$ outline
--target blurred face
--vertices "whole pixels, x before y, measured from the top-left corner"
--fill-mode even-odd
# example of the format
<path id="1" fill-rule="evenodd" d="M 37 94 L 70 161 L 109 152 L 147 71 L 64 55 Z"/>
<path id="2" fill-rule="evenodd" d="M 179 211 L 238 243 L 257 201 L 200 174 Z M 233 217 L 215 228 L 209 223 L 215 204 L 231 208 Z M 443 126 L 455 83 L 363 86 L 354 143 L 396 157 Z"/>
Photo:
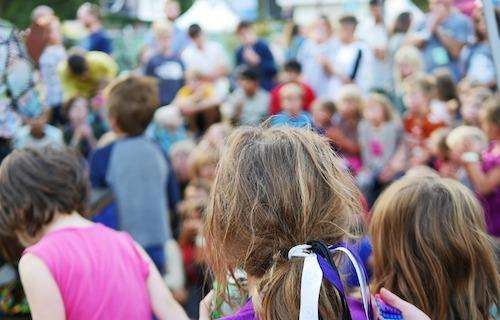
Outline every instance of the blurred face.
<path id="1" fill-rule="evenodd" d="M 200 173 L 199 171 L 200 178 L 205 179 L 209 181 L 211 181 L 215 178 L 216 170 L 216 164 L 204 164 L 200 169 Z"/>
<path id="2" fill-rule="evenodd" d="M 382 21 L 382 10 L 381 6 L 377 5 L 371 5 L 370 8 L 370 12 L 371 14 L 377 22 Z"/>
<path id="3" fill-rule="evenodd" d="M 161 34 L 163 35 L 159 35 L 156 37 L 159 49 L 162 53 L 166 53 L 170 51 L 172 39 L 171 35 Z"/>
<path id="4" fill-rule="evenodd" d="M 498 140 L 500 136 L 500 128 L 486 119 L 485 118 L 483 114 L 481 112 L 481 128 L 486 134 L 490 140 Z"/>
<path id="5" fill-rule="evenodd" d="M 463 118 L 468 124 L 475 125 L 479 124 L 479 113 L 481 106 L 481 104 L 476 97 L 472 96 L 468 95 L 470 96 L 464 96 L 463 100 L 463 103 L 461 111 Z"/>
<path id="6" fill-rule="evenodd" d="M 285 70 L 283 74 L 284 76 L 284 82 L 298 82 L 300 79 L 300 73 L 293 71 L 287 71 Z"/>
<path id="7" fill-rule="evenodd" d="M 30 127 L 30 131 L 33 137 L 42 138 L 44 135 L 44 129 L 47 123 L 48 119 L 47 120 L 47 116 L 44 112 L 44 114 L 37 118 L 31 118 L 26 120 L 27 125 Z"/>
<path id="8" fill-rule="evenodd" d="M 254 44 L 256 40 L 256 36 L 254 32 L 251 28 L 245 28 L 241 30 L 240 30 L 237 35 L 240 42 L 243 46 L 250 46 Z"/>
<path id="9" fill-rule="evenodd" d="M 208 196 L 208 195 L 207 191 L 201 188 L 197 188 L 192 186 L 190 186 L 186 188 L 185 195 L 186 201 L 201 201 L 205 200 Z"/>
<path id="10" fill-rule="evenodd" d="M 355 27 L 349 24 L 344 24 L 340 26 L 339 33 L 339 39 L 343 42 L 350 42 L 354 39 Z"/>
<path id="11" fill-rule="evenodd" d="M 186 78 L 187 85 L 192 91 L 196 91 L 197 90 L 201 87 L 203 83 L 201 79 L 199 77 L 195 76 L 190 76 Z"/>
<path id="12" fill-rule="evenodd" d="M 316 107 L 318 108 L 313 108 L 312 113 L 313 120 L 316 125 L 320 125 L 321 126 L 330 124 L 330 120 L 332 116 L 328 111 L 320 107 Z"/>
<path id="13" fill-rule="evenodd" d="M 202 33 L 199 34 L 199 35 L 194 38 L 192 38 L 193 43 L 198 47 L 200 48 L 203 47 L 203 46 L 205 42 L 204 34 Z"/>
<path id="14" fill-rule="evenodd" d="M 251 96 L 252 96 L 257 92 L 259 85 L 257 81 L 246 79 L 240 79 L 239 82 L 239 84 L 242 89 L 245 93 L 246 95 Z"/>
<path id="15" fill-rule="evenodd" d="M 343 119 L 350 119 L 356 117 L 358 113 L 359 108 L 357 100 L 353 99 L 345 99 L 339 103 L 338 108 L 339 113 Z"/>
<path id="16" fill-rule="evenodd" d="M 383 106 L 378 103 L 374 101 L 369 101 L 367 106 L 363 111 L 363 117 L 373 125 L 375 126 L 379 126 L 381 124 L 385 121 L 384 116 L 384 110 Z"/>
<path id="17" fill-rule="evenodd" d="M 427 107 L 427 102 L 428 102 L 421 90 L 419 90 L 415 88 L 407 90 L 407 91 L 404 97 L 404 102 L 407 108 L 410 113 L 419 113 L 423 110 L 426 105 Z"/>
<path id="18" fill-rule="evenodd" d="M 178 152 L 172 156 L 172 163 L 173 169 L 177 177 L 181 183 L 184 183 L 189 181 L 189 167 L 188 163 L 189 153 L 183 152 Z"/>
<path id="19" fill-rule="evenodd" d="M 313 27 L 312 34 L 313 39 L 320 43 L 325 41 L 329 39 L 331 35 L 331 31 L 328 22 L 323 19 L 319 19 L 314 25 Z"/>
<path id="20" fill-rule="evenodd" d="M 290 93 L 285 93 L 281 95 L 282 110 L 292 116 L 297 116 L 302 112 L 303 106 L 303 100 L 302 95 L 295 93 Z"/>
<path id="21" fill-rule="evenodd" d="M 399 71 L 402 79 L 404 79 L 412 75 L 415 71 L 411 65 L 411 64 L 405 62 L 401 62 L 399 65 Z"/>
<path id="22" fill-rule="evenodd" d="M 436 8 L 440 6 L 444 6 L 445 8 L 449 8 L 452 6 L 453 2 L 453 0 L 430 0 L 429 5 L 430 11 L 432 11 L 436 9 Z"/>
<path id="23" fill-rule="evenodd" d="M 80 23 L 85 27 L 88 28 L 91 26 L 95 19 L 90 13 L 88 9 L 84 8 L 80 8 L 77 13 L 77 18 Z"/>
<path id="24" fill-rule="evenodd" d="M 75 100 L 69 111 L 68 115 L 70 122 L 74 125 L 80 125 L 86 122 L 88 115 L 88 104 L 86 100 L 82 98 Z"/>
<path id="25" fill-rule="evenodd" d="M 60 30 L 60 26 L 59 22 L 53 21 L 50 26 L 49 41 L 52 44 L 58 44 L 62 42 L 62 36 Z"/>
<path id="26" fill-rule="evenodd" d="M 169 21 L 174 21 L 180 14 L 180 8 L 179 3 L 175 1 L 167 0 L 166 4 L 165 5 L 165 15 Z"/>

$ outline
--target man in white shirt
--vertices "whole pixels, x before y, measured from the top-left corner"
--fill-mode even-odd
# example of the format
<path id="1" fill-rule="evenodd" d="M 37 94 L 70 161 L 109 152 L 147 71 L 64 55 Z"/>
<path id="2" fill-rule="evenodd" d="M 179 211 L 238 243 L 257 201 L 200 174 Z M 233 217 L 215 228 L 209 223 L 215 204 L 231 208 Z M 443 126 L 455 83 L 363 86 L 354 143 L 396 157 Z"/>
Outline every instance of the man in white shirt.
<path id="1" fill-rule="evenodd" d="M 355 34 L 357 24 L 357 20 L 354 16 L 349 15 L 342 17 L 339 21 L 340 25 L 339 34 L 340 43 L 334 59 L 333 71 L 337 81 L 331 81 L 329 92 L 332 93 L 333 98 L 337 98 L 340 87 L 346 84 L 353 83 L 357 85 L 366 94 L 372 89 L 373 65 L 373 56 L 371 51 L 365 43 L 356 39 Z"/>
<path id="2" fill-rule="evenodd" d="M 215 42 L 207 40 L 201 28 L 198 24 L 194 24 L 189 27 L 188 32 L 191 42 L 182 53 L 181 58 L 187 70 L 194 70 L 201 73 L 205 78 L 207 80 L 214 83 L 217 93 L 224 93 L 221 91 L 228 90 L 228 85 L 227 77 L 229 73 L 229 62 L 224 50 L 221 45 Z"/>

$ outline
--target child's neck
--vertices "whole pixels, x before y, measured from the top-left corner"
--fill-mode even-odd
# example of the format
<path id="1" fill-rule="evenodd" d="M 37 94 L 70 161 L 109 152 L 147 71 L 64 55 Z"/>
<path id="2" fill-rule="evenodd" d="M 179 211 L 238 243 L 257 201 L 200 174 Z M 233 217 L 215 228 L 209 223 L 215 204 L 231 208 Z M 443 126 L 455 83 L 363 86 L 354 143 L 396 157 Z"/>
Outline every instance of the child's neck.
<path id="1" fill-rule="evenodd" d="M 44 228 L 42 232 L 42 236 L 50 232 L 71 227 L 81 228 L 86 227 L 93 225 L 93 223 L 88 220 L 84 219 L 80 214 L 76 212 L 72 212 L 71 214 L 65 214 L 57 213 L 54 217 L 52 221 Z"/>

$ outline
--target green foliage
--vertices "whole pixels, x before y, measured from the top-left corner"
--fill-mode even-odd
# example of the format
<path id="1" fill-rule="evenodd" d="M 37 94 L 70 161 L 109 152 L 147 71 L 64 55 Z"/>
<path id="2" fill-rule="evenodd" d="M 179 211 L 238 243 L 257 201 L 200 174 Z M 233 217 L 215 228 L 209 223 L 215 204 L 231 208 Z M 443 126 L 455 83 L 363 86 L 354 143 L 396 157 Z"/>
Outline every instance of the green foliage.
<path id="1" fill-rule="evenodd" d="M 429 1 L 430 0 L 412 0 L 413 3 L 418 7 L 425 12 L 428 11 Z M 391 0 L 387 0 L 385 1 L 389 1 Z"/>
<path id="2" fill-rule="evenodd" d="M 0 17 L 9 21 L 21 29 L 28 27 L 30 23 L 30 18 L 31 12 L 37 5 L 47 5 L 53 8 L 58 16 L 63 20 L 70 19 L 75 19 L 76 11 L 80 5 L 87 1 L 97 3 L 99 0 L 0 0 Z"/>

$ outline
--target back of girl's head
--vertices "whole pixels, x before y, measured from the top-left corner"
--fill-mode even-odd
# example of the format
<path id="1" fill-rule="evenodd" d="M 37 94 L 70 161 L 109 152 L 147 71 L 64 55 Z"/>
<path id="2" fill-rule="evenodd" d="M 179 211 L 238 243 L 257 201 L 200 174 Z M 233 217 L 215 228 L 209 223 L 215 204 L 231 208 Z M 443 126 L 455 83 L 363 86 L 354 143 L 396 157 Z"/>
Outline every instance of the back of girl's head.
<path id="1" fill-rule="evenodd" d="M 449 101 L 454 99 L 458 100 L 458 96 L 457 89 L 451 74 L 447 69 L 437 69 L 434 73 L 436 85 L 436 89 L 438 98 L 442 101 Z"/>
<path id="2" fill-rule="evenodd" d="M 429 176 L 423 177 L 403 178 L 392 185 L 383 193 L 375 205 L 370 228 L 373 243 L 375 291 L 383 286 L 391 290 L 421 309 L 433 319 L 488 319 L 490 308 L 499 303 L 498 273 L 494 258 L 490 239 L 485 232 L 485 225 L 481 205 L 468 189 L 456 181 Z"/>
<path id="3" fill-rule="evenodd" d="M 287 260 L 287 254 L 290 248 L 314 240 L 332 244 L 345 240 L 354 214 L 359 212 L 359 196 L 349 176 L 341 170 L 341 164 L 331 150 L 327 141 L 314 133 L 306 130 L 284 127 L 271 129 L 251 128 L 238 129 L 230 136 L 218 168 L 207 211 L 205 236 L 207 240 L 208 260 L 218 282 L 225 283 L 227 273 L 238 268 L 247 272 L 250 276 L 259 279 L 258 286 L 261 301 L 257 311 L 261 319 L 298 319 L 300 300 L 300 281 L 303 259 Z M 323 319 L 331 319 L 343 312 L 339 298 L 333 286 L 323 285 L 320 298 L 320 314 Z"/>
<path id="4" fill-rule="evenodd" d="M 87 200 L 89 185 L 87 177 L 79 158 L 76 154 L 67 150 L 58 150 L 50 148 L 46 148 L 41 150 L 27 149 L 13 152 L 3 161 L 0 170 L 0 233 L 7 235 L 18 233 L 31 237 L 37 236 L 46 224 L 50 223 L 56 214 L 69 214 L 75 211 L 83 213 Z"/>

